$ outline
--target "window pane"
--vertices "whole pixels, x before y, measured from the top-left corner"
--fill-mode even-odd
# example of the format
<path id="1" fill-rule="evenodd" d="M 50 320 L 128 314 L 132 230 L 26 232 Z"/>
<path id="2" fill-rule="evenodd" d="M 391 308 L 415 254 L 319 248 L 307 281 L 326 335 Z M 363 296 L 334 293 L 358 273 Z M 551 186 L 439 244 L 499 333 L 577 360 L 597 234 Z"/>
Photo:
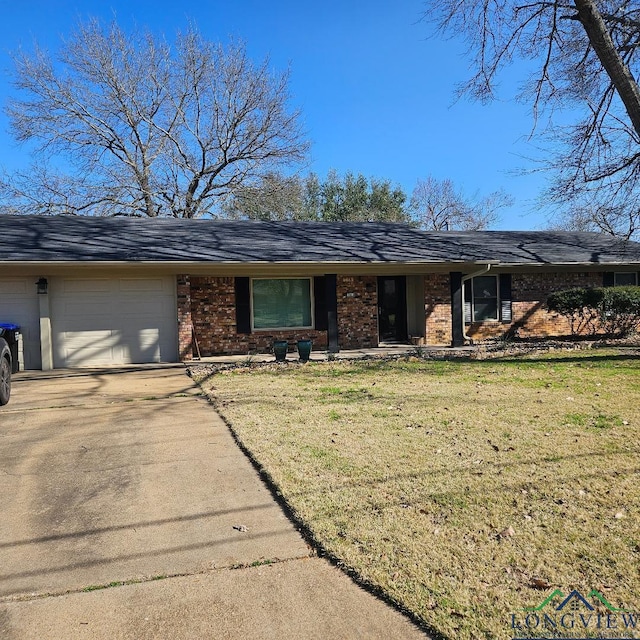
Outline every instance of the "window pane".
<path id="1" fill-rule="evenodd" d="M 479 298 L 497 298 L 497 276 L 481 276 L 473 279 L 473 285 L 474 295 Z"/>
<path id="2" fill-rule="evenodd" d="M 637 280 L 636 273 L 615 273 L 614 278 L 614 284 L 617 286 L 622 286 L 637 285 Z"/>
<path id="3" fill-rule="evenodd" d="M 310 279 L 267 279 L 253 280 L 252 294 L 253 298 L 253 320 L 255 329 L 303 327 L 311 327 L 311 294 Z"/>
<path id="4" fill-rule="evenodd" d="M 473 318 L 474 322 L 479 322 L 498 319 L 498 313 L 497 276 L 481 276 L 473 279 Z"/>
<path id="5" fill-rule="evenodd" d="M 488 320 L 497 320 L 497 298 L 476 298 L 474 304 L 474 322 L 480 322 Z"/>

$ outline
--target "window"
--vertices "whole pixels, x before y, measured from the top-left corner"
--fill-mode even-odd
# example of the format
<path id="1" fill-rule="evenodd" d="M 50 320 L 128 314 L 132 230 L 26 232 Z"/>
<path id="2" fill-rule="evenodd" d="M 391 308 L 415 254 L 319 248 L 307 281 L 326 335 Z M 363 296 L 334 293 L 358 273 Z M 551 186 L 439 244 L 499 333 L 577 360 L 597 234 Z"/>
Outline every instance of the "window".
<path id="1" fill-rule="evenodd" d="M 614 286 L 633 286 L 637 285 L 637 274 L 634 272 L 616 272 L 614 275 Z"/>
<path id="2" fill-rule="evenodd" d="M 498 320 L 498 299 L 497 276 L 481 276 L 472 279 L 472 305 L 473 303 L 472 315 L 474 322 L 480 322 L 488 320 Z"/>
<path id="3" fill-rule="evenodd" d="M 499 309 L 498 298 L 498 277 L 493 275 L 488 276 L 478 276 L 466 282 L 465 287 L 465 322 L 472 322 L 497 321 Z"/>
<path id="4" fill-rule="evenodd" d="M 282 279 L 253 279 L 251 295 L 252 323 L 253 329 L 258 330 L 296 328 L 313 328 L 312 295 L 311 278 L 287 279 Z"/>

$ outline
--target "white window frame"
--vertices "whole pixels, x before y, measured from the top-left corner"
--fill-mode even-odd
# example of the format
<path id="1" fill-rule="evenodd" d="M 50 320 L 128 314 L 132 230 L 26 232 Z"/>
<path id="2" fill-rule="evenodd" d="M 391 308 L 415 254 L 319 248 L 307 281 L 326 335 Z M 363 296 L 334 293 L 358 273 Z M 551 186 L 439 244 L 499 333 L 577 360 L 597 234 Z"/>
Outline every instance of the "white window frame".
<path id="1" fill-rule="evenodd" d="M 500 310 L 501 306 L 500 291 L 500 285 L 499 274 L 485 274 L 483 275 L 472 278 L 465 283 L 465 286 L 470 286 L 470 303 L 471 307 L 470 312 L 470 321 L 465 324 L 479 324 L 487 322 L 500 322 Z M 489 277 L 494 278 L 496 283 L 496 318 L 487 318 L 480 320 L 475 320 L 475 300 L 474 281 L 478 278 L 486 278 Z"/>
<path id="2" fill-rule="evenodd" d="M 623 286 L 623 285 L 619 285 L 616 280 L 619 275 L 622 275 L 627 276 L 630 274 L 634 276 L 635 281 L 634 285 L 624 285 L 626 286 L 637 286 L 638 284 L 638 276 L 637 272 L 614 272 L 614 286 Z"/>
<path id="3" fill-rule="evenodd" d="M 250 308 L 251 332 L 269 332 L 278 331 L 301 330 L 314 330 L 315 324 L 314 289 L 314 281 L 313 277 L 295 276 L 289 277 L 266 277 L 250 278 Z M 267 280 L 305 280 L 309 281 L 310 302 L 310 312 L 311 324 L 307 326 L 256 328 L 254 321 L 254 306 L 253 283 L 258 280 L 262 281 Z"/>

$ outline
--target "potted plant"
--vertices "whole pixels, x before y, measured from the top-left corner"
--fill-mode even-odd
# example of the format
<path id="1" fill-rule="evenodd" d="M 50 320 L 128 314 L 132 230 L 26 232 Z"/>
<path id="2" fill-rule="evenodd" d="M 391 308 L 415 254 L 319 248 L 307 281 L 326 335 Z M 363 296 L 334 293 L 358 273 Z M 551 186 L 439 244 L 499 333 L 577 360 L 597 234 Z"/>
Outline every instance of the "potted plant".
<path id="1" fill-rule="evenodd" d="M 312 341 L 309 339 L 297 340 L 297 348 L 300 360 L 306 363 L 309 359 L 312 348 Z"/>
<path id="2" fill-rule="evenodd" d="M 288 341 L 284 340 L 275 340 L 273 343 L 273 351 L 277 362 L 283 362 L 286 360 L 286 356 L 288 349 Z"/>

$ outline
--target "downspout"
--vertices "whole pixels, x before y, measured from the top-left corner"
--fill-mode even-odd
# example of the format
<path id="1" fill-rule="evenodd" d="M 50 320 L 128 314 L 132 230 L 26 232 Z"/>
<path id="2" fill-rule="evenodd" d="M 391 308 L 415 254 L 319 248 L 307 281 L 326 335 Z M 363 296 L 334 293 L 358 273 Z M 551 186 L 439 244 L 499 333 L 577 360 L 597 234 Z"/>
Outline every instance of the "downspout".
<path id="1" fill-rule="evenodd" d="M 461 280 L 462 308 L 462 325 L 463 329 L 462 331 L 463 337 L 465 341 L 469 341 L 472 339 L 467 335 L 464 315 L 465 313 L 465 283 L 473 278 L 484 275 L 490 271 L 492 264 L 488 264 L 478 271 L 467 275 L 463 276 Z"/>

